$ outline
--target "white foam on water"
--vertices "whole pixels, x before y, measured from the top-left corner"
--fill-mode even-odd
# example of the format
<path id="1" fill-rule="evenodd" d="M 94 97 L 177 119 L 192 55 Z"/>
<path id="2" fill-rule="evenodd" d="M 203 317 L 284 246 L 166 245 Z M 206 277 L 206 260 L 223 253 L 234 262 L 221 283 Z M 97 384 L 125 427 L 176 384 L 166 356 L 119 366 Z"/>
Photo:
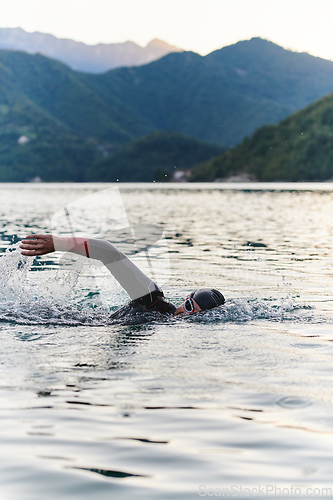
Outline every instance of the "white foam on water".
<path id="1" fill-rule="evenodd" d="M 110 308 L 105 308 L 105 290 L 101 292 L 91 281 L 87 284 L 93 287 L 83 286 L 79 279 L 86 259 L 82 257 L 72 261 L 66 266 L 64 262 L 52 276 L 48 276 L 43 280 L 34 279 L 34 273 L 30 272 L 34 258 L 22 256 L 17 243 L 7 249 L 4 255 L 0 260 L 0 320 L 24 324 L 53 324 L 80 325 L 84 324 L 99 325 L 104 325 L 112 323 L 111 314 L 115 308 L 112 304 L 119 304 L 119 287 L 109 291 L 110 297 Z M 290 294 L 281 301 L 274 298 L 264 299 L 258 299 L 240 298 L 227 301 L 223 306 L 193 316 L 179 317 L 174 321 L 181 319 L 188 321 L 209 323 L 214 322 L 246 322 L 258 320 L 285 321 L 322 323 L 330 321 L 326 318 L 316 315 L 314 309 L 306 305 L 298 303 Z M 129 322 L 165 321 L 167 318 L 159 314 L 138 315 L 134 318 L 128 318 Z"/>
<path id="2" fill-rule="evenodd" d="M 95 324 L 100 322 L 104 323 L 108 316 L 98 298 L 99 291 L 82 290 L 79 280 L 80 275 L 84 262 L 84 258 L 75 259 L 68 268 L 60 267 L 52 276 L 48 276 L 43 280 L 34 279 L 35 273 L 29 273 L 33 264 L 33 258 L 22 256 L 19 250 L 19 243 L 10 247 L 0 259 L 0 271 L 1 275 L 0 286 L 0 320 L 24 324 L 64 324 L 77 325 L 89 322 Z"/>

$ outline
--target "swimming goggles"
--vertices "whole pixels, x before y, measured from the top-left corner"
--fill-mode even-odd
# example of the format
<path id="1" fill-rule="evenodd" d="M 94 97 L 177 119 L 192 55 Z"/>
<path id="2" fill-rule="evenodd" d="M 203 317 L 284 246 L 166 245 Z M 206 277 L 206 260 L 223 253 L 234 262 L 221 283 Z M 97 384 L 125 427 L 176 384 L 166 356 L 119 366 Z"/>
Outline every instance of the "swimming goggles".
<path id="1" fill-rule="evenodd" d="M 194 304 L 192 299 L 188 296 L 185 301 L 184 304 L 184 308 L 186 312 L 190 314 L 194 312 Z"/>

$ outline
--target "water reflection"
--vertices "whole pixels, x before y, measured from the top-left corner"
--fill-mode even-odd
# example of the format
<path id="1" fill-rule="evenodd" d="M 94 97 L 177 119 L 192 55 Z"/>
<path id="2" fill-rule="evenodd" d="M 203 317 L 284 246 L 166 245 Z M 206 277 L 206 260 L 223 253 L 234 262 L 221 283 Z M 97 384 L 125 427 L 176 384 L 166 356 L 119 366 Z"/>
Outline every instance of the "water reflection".
<path id="1" fill-rule="evenodd" d="M 82 467 L 72 467 L 72 469 L 75 469 L 87 471 L 99 474 L 103 476 L 115 478 L 140 477 L 149 477 L 148 475 L 136 474 L 122 471 L 110 470 L 92 468 Z"/>
<path id="2" fill-rule="evenodd" d="M 228 299 L 225 308 L 167 322 L 151 316 L 146 324 L 124 325 L 110 323 L 109 312 L 127 300 L 115 283 L 106 282 L 106 290 L 110 298 L 110 309 L 102 309 L 99 293 L 84 266 L 78 282 L 70 281 L 60 294 L 56 286 L 58 259 L 52 256 L 22 267 L 14 251 L 0 263 L 2 275 L 0 309 L 2 436 L 2 452 L 5 458 L 2 485 L 8 498 L 20 498 L 26 494 L 34 498 L 46 498 L 51 490 L 55 498 L 106 498 L 114 496 L 144 498 L 196 498 L 200 484 L 219 487 L 235 484 L 275 484 L 330 485 L 333 469 L 330 458 L 332 449 L 333 361 L 332 330 L 332 192 L 246 191 L 196 188 L 148 190 L 135 186 L 124 190 L 123 197 L 131 224 L 164 225 L 172 262 L 172 277 L 164 288 L 168 297 L 177 302 L 190 291 L 202 286 L 213 286 L 222 290 Z M 8 249 L 13 234 L 48 231 L 52 214 L 71 200 L 97 190 L 98 186 L 48 186 L 37 191 L 11 186 L 9 196 L 5 189 L 1 249 Z"/>

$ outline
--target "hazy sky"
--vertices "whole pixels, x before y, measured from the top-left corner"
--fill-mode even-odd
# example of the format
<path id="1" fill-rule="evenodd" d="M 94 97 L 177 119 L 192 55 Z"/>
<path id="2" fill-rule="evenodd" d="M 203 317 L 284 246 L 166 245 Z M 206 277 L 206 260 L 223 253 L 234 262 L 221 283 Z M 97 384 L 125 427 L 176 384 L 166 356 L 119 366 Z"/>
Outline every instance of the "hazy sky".
<path id="1" fill-rule="evenodd" d="M 166 0 L 0 0 L 1 12 L 0 27 L 21 27 L 29 32 L 38 31 L 49 33 L 62 38 L 69 38 L 90 44 L 121 42 L 131 40 L 145 46 L 152 38 L 159 38 L 182 48 L 205 54 L 223 46 L 256 36 L 266 38 L 287 48 L 303 51 L 329 59 L 333 59 L 333 31 L 332 27 L 333 7 L 333 0 Z"/>

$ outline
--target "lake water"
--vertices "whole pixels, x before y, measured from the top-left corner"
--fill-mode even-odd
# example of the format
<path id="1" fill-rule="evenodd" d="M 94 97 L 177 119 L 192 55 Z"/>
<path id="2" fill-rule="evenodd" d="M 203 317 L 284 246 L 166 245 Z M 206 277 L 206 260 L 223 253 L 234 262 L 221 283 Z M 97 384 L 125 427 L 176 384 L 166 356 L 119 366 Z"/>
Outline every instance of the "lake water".
<path id="1" fill-rule="evenodd" d="M 333 497 L 333 216 L 333 184 L 207 184 L 175 185 L 117 184 L 130 225 L 149 224 L 163 228 L 170 262 L 163 275 L 164 294 L 176 303 L 198 287 L 214 287 L 225 293 L 226 306 L 185 318 L 158 319 L 142 324 L 111 324 L 108 313 L 127 300 L 119 285 L 91 263 L 76 261 L 67 268 L 62 266 L 62 254 L 52 254 L 40 259 L 20 258 L 16 242 L 27 234 L 50 232 L 54 214 L 65 206 L 73 207 L 76 233 L 99 237 L 109 234 L 107 208 L 98 192 L 112 185 L 82 184 L 0 184 L 1 205 L 0 310 L 1 499 L 190 499 L 223 495 L 275 498 L 319 496 Z M 76 201 L 95 192 L 89 203 Z M 159 269 L 167 260 L 156 261 Z"/>

